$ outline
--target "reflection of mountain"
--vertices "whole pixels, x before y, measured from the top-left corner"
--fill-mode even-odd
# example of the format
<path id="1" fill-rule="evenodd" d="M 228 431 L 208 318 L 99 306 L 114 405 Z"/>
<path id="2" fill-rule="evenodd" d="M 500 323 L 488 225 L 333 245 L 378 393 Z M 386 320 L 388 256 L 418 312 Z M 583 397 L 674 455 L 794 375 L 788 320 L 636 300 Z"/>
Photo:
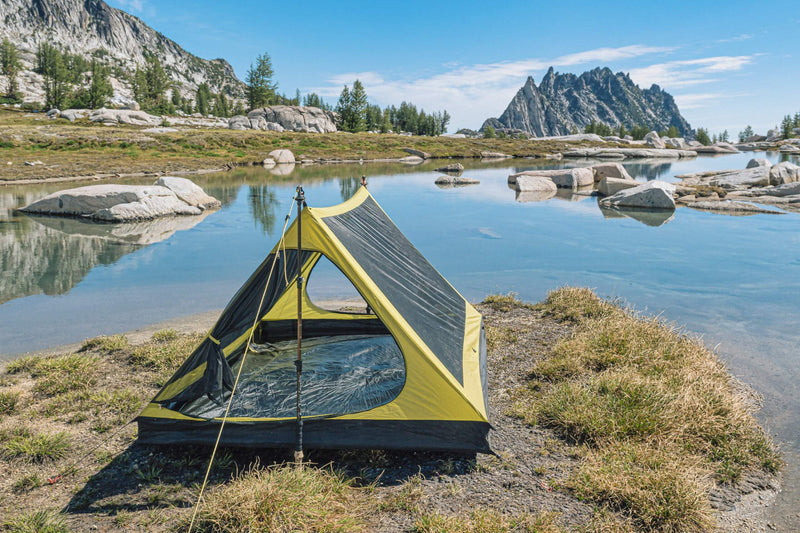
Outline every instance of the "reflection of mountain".
<path id="1" fill-rule="evenodd" d="M 671 169 L 671 162 L 665 162 L 664 160 L 642 161 L 641 160 L 635 163 L 625 163 L 624 167 L 633 178 L 638 179 L 644 178 L 648 181 L 659 179 L 662 176 L 669 173 Z"/>
<path id="2" fill-rule="evenodd" d="M 125 255 L 143 247 L 167 239 L 177 231 L 188 229 L 197 225 L 208 213 L 194 217 L 168 217 L 136 223 L 116 224 L 98 224 L 77 219 L 65 218 L 24 216 L 16 217 L 10 222 L 12 231 L 0 232 L 0 303 L 26 296 L 38 294 L 56 295 L 65 293 L 75 286 L 97 265 L 112 265 Z"/>
<path id="3" fill-rule="evenodd" d="M 275 220 L 275 209 L 278 203 L 276 194 L 269 185 L 265 184 L 259 185 L 250 185 L 249 202 L 250 210 L 257 228 L 260 228 L 264 234 L 271 234 L 274 228 Z"/>

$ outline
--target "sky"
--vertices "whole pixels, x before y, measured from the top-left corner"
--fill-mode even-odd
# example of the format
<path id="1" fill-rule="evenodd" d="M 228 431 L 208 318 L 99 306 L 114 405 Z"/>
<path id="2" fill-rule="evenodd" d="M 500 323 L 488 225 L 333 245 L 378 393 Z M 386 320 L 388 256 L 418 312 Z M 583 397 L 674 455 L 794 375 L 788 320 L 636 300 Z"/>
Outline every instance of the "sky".
<path id="1" fill-rule="evenodd" d="M 656 83 L 673 95 L 682 113 L 694 128 L 704 127 L 715 133 L 727 130 L 733 136 L 750 124 L 759 133 L 777 125 L 784 115 L 800 111 L 800 5 L 795 1 L 774 1 L 763 4 L 733 0 L 722 2 L 697 0 L 661 2 L 479 1 L 308 1 L 302 2 L 190 0 L 107 0 L 109 4 L 133 14 L 195 55 L 209 59 L 220 57 L 230 62 L 241 80 L 257 56 L 266 52 L 271 58 L 279 91 L 288 94 L 316 92 L 333 105 L 344 85 L 360 79 L 372 103 L 383 106 L 408 101 L 428 111 L 447 110 L 452 117 L 449 132 L 464 127 L 478 129 L 486 118 L 500 115 L 530 74 L 537 85 L 550 65 L 558 72 L 580 73 L 601 66 L 628 73 L 642 89 Z"/>

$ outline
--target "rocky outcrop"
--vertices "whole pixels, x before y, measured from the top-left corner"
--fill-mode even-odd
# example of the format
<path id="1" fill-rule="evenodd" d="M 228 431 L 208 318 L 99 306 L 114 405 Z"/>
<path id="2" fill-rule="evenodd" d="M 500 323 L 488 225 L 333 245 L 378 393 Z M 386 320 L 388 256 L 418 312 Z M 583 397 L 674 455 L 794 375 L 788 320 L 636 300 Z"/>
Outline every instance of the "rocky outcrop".
<path id="1" fill-rule="evenodd" d="M 444 176 L 440 176 L 435 180 L 435 184 L 441 188 L 448 188 L 479 184 L 480 182 L 479 180 L 472 178 L 457 176 L 451 176 L 448 175 Z"/>
<path id="2" fill-rule="evenodd" d="M 277 164 L 295 164 L 295 159 L 294 155 L 289 149 L 277 149 L 269 153 L 269 157 Z"/>
<path id="3" fill-rule="evenodd" d="M 21 209 L 22 212 L 40 214 L 81 217 L 103 221 L 115 222 L 144 220 L 173 215 L 198 215 L 206 210 L 220 207 L 219 201 L 205 194 L 200 187 L 185 178 L 165 177 L 160 179 L 152 186 L 126 185 L 95 185 L 59 191 L 49 195 Z"/>
<path id="4" fill-rule="evenodd" d="M 423 159 L 429 159 L 432 157 L 429 153 L 419 150 L 411 148 L 403 148 L 403 151 L 413 156 L 416 156 Z"/>
<path id="5" fill-rule="evenodd" d="M 675 190 L 674 185 L 662 181 L 654 180 L 638 186 L 620 191 L 613 195 L 600 200 L 601 205 L 610 206 L 652 209 L 675 209 L 675 203 L 673 197 Z"/>
<path id="6" fill-rule="evenodd" d="M 591 158 L 614 159 L 629 159 L 652 158 L 675 159 L 697 157 L 697 152 L 690 150 L 667 150 L 639 148 L 583 148 L 563 152 L 563 157 L 568 158 Z"/>
<path id="7" fill-rule="evenodd" d="M 666 145 L 657 132 L 651 131 L 644 138 L 645 142 L 649 147 L 659 149 L 665 149 Z"/>
<path id="8" fill-rule="evenodd" d="M 754 214 L 784 214 L 783 212 L 772 209 L 768 209 L 757 206 L 751 203 L 735 201 L 701 201 L 699 202 L 692 202 L 687 206 L 694 209 L 703 210 L 723 214 L 753 215 Z"/>
<path id="9" fill-rule="evenodd" d="M 552 192 L 553 196 L 557 191 L 557 186 L 550 178 L 542 176 L 536 176 L 524 175 L 518 177 L 515 182 L 515 189 L 520 192 Z"/>
<path id="10" fill-rule="evenodd" d="M 244 94 L 244 84 L 236 78 L 233 68 L 223 59 L 206 60 L 189 53 L 173 41 L 148 26 L 138 18 L 110 6 L 101 0 L 4 0 L 0 5 L 0 38 L 8 38 L 19 50 L 23 68 L 19 77 L 21 90 L 27 101 L 45 101 L 40 76 L 33 72 L 36 49 L 40 43 L 48 43 L 88 58 L 95 54 L 108 64 L 120 67 L 124 71 L 132 72 L 145 63 L 145 57 L 150 54 L 158 58 L 171 80 L 183 95 L 192 97 L 199 84 L 207 82 L 212 92 L 225 94 L 230 97 L 241 98 Z M 120 105 L 133 102 L 133 94 L 128 81 L 111 77 L 111 82 L 114 89 L 113 104 Z"/>
<path id="11" fill-rule="evenodd" d="M 480 155 L 482 159 L 503 159 L 512 158 L 513 156 L 505 154 L 500 152 L 486 151 L 481 151 Z"/>
<path id="12" fill-rule="evenodd" d="M 239 115 L 232 117 L 227 121 L 230 129 L 242 130 L 249 129 L 280 132 L 285 131 L 320 133 L 327 133 L 336 132 L 335 116 L 333 112 L 314 107 L 292 106 L 279 105 L 255 109 L 249 112 L 246 117 Z"/>
<path id="13" fill-rule="evenodd" d="M 601 163 L 590 167 L 593 172 L 595 182 L 600 182 L 602 179 L 607 177 L 626 180 L 633 180 L 633 177 L 628 173 L 623 165 L 619 163 Z"/>
<path id="14" fill-rule="evenodd" d="M 501 131 L 521 131 L 531 136 L 540 137 L 569 134 L 576 129 L 582 132 L 590 122 L 602 123 L 612 127 L 642 125 L 660 131 L 675 126 L 683 137 L 692 136 L 691 127 L 681 115 L 672 97 L 656 85 L 642 91 L 625 73 L 614 74 L 609 68 L 597 68 L 577 76 L 573 74 L 556 74 L 551 66 L 537 87 L 531 76 L 514 97 L 500 117 L 487 119 L 482 127 L 490 126 Z"/>
<path id="15" fill-rule="evenodd" d="M 101 108 L 91 112 L 88 117 L 91 122 L 100 123 L 104 125 L 113 126 L 123 124 L 141 126 L 154 126 L 162 123 L 162 118 L 140 111 L 117 109 L 109 109 Z"/>
<path id="16" fill-rule="evenodd" d="M 769 168 L 769 185 L 780 185 L 789 183 L 800 182 L 800 167 L 790 162 L 786 161 L 785 162 L 779 163 Z"/>
<path id="17" fill-rule="evenodd" d="M 435 171 L 442 172 L 449 172 L 458 173 L 463 171 L 465 169 L 461 163 L 452 163 L 443 167 L 437 168 L 436 167 Z"/>
<path id="18" fill-rule="evenodd" d="M 691 148 L 699 154 L 724 154 L 737 153 L 739 150 L 734 146 L 728 143 L 718 143 L 708 146 L 698 146 Z"/>

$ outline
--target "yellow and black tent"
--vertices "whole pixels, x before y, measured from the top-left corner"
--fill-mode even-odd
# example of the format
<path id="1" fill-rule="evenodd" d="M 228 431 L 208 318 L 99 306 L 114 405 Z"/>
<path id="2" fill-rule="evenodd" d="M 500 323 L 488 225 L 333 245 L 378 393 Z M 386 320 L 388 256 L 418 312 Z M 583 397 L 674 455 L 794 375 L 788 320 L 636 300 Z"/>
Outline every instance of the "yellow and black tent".
<path id="1" fill-rule="evenodd" d="M 363 186 L 350 200 L 330 208 L 303 208 L 281 240 L 226 307 L 215 326 L 139 416 L 139 441 L 146 443 L 214 443 L 224 418 L 223 444 L 280 448 L 295 445 L 299 418 L 295 416 L 297 384 L 301 385 L 303 444 L 309 448 L 358 448 L 447 450 L 490 453 L 487 399 L 486 350 L 482 317 L 411 244 Z M 367 305 L 365 313 L 324 310 L 313 303 L 305 291 L 314 269 L 323 257 L 333 263 L 358 291 Z M 302 340 L 302 364 L 295 361 L 300 336 Z M 301 335 L 298 335 L 298 310 L 302 315 Z M 231 399 L 235 375 L 240 377 Z"/>

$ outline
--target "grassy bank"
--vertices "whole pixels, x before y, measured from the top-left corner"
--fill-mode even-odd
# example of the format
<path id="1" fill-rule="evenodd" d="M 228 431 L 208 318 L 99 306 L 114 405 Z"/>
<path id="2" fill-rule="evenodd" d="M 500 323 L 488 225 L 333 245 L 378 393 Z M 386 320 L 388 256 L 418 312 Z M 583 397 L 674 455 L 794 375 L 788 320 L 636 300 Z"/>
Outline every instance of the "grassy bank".
<path id="1" fill-rule="evenodd" d="M 290 149 L 298 160 L 338 159 L 343 160 L 398 158 L 408 156 L 403 147 L 427 152 L 437 158 L 467 158 L 480 157 L 480 151 L 496 151 L 520 157 L 538 157 L 578 146 L 589 146 L 593 143 L 568 143 L 506 139 L 457 139 L 441 137 L 409 137 L 397 135 L 336 133 L 326 134 L 286 133 L 197 128 L 168 133 L 144 133 L 140 127 L 128 126 L 106 127 L 83 121 L 48 120 L 42 116 L 27 116 L 21 112 L 5 109 L 0 111 L 0 181 L 64 177 L 165 172 L 181 172 L 221 168 L 227 165 L 244 165 L 261 162 L 272 150 L 280 148 Z M 42 162 L 32 166 L 25 162 Z"/>
<path id="2" fill-rule="evenodd" d="M 479 306 L 488 326 L 489 404 L 493 425 L 492 444 L 497 456 L 468 457 L 428 453 L 393 453 L 380 451 L 306 452 L 311 464 L 300 470 L 290 463 L 289 451 L 221 450 L 196 525 L 199 531 L 400 531 L 421 532 L 696 531 L 714 526 L 709 494 L 719 485 L 731 486 L 755 473 L 772 476 L 781 460 L 748 411 L 743 395 L 712 352 L 654 319 L 635 316 L 583 289 L 560 289 L 539 305 L 524 304 L 508 296 L 493 296 Z M 125 425 L 155 393 L 197 343 L 200 337 L 164 330 L 143 344 L 131 345 L 124 335 L 87 340 L 79 351 L 54 356 L 21 358 L 5 365 L 0 374 L 0 531 L 186 531 L 210 452 L 206 448 L 141 446 L 135 443 L 135 425 Z M 47 480 L 62 475 L 55 485 Z"/>

